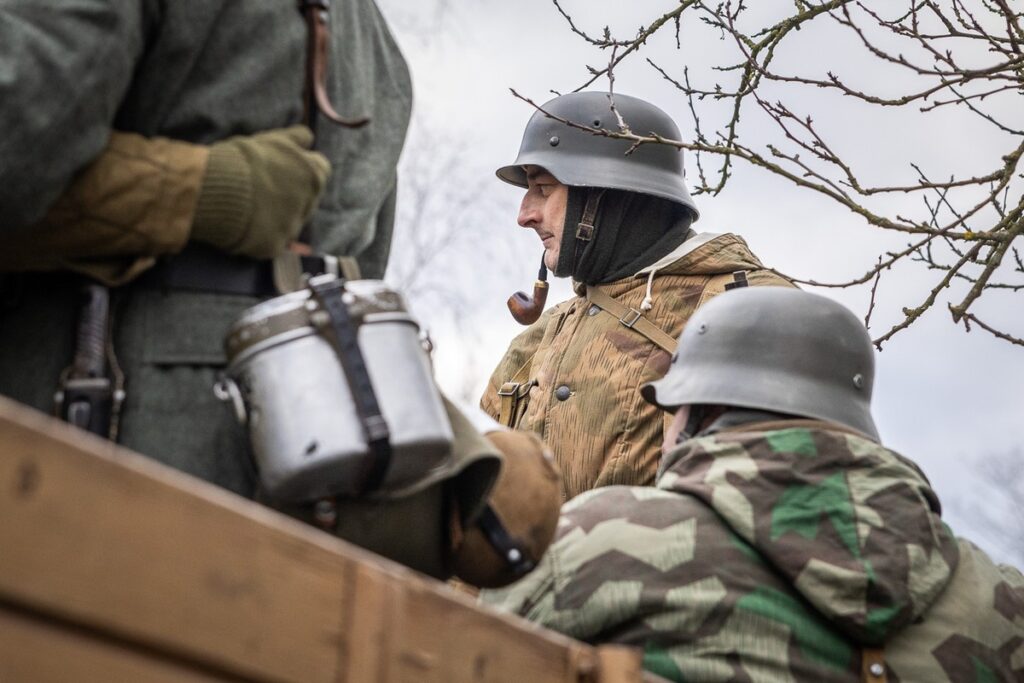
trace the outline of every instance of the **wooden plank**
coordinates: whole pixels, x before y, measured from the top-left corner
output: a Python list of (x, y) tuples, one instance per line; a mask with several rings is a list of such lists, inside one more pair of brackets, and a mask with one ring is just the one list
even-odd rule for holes
[(0, 593), (32, 607), (195, 658), (214, 667), (268, 681), (334, 681), (339, 664), (344, 573), (348, 563), (333, 549), (339, 542), (235, 496), (42, 416), (5, 404), (3, 411), (18, 418), (0, 420), (0, 519), (6, 520), (0, 527)]
[[(409, 586), (400, 611), (407, 616), (396, 630), (392, 646), (397, 652), (390, 662), (397, 668), (397, 680), (411, 680), (420, 677), (432, 682), (459, 680), (488, 682), (549, 680), (574, 682), (579, 657), (578, 643), (564, 638), (524, 638), (521, 622), (496, 618), (486, 622), (480, 619), (480, 609), (471, 600), (453, 591), (447, 596), (416, 586)], [(540, 634), (541, 628), (532, 627), (531, 632)]]
[(490, 612), (451, 588), (242, 499), (0, 398), (0, 600), (107, 634), (205, 670), (254, 681), (459, 683), (519, 680), (543, 683), (596, 681), (597, 657), (593, 648), (511, 617)]
[(620, 683), (641, 680), (643, 675), (641, 654), (637, 649), (615, 645), (605, 645), (597, 648), (598, 671), (598, 683)]
[(134, 683), (225, 683), (226, 679), (206, 674), (170, 661), (99, 639), (75, 629), (66, 629), (53, 622), (48, 623), (0, 608), (0, 681), (7, 683), (109, 683), (113, 681), (130, 681)]
[(354, 572), (353, 592), (357, 597), (350, 616), (354, 641), (348, 660), (347, 683), (361, 683), (365, 681), (415, 681), (419, 683), (447, 683), (451, 681), (472, 681), (476, 683), (497, 683), (510, 680), (564, 682), (581, 680), (579, 674), (594, 667), (582, 662), (594, 656), (592, 648), (519, 620), (476, 605), (472, 598), (443, 584), (421, 581), (393, 581), (372, 570)]

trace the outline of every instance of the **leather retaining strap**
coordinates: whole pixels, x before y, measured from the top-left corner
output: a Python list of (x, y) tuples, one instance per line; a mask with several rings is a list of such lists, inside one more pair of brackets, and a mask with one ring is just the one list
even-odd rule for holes
[(586, 291), (587, 299), (592, 303), (608, 313), (617, 317), (620, 323), (629, 328), (634, 330), (670, 354), (674, 354), (677, 346), (677, 341), (644, 317), (639, 310), (628, 307), (599, 288), (592, 286), (587, 286)]
[(363, 126), (370, 120), (367, 116), (354, 119), (346, 119), (338, 114), (329, 99), (326, 87), (326, 80), (328, 57), (329, 29), (328, 14), (330, 5), (329, 0), (298, 0), (297, 5), (307, 24), (306, 95), (306, 112), (305, 121), (310, 128), (314, 128), (316, 113), (321, 113), (332, 122), (345, 127), (356, 128)]
[(374, 490), (382, 483), (392, 456), (389, 428), (383, 416), (362, 354), (358, 344), (358, 324), (352, 318), (343, 297), (346, 282), (338, 277), (324, 282), (310, 282), (310, 288), (314, 297), (329, 317), (335, 351), (342, 365), (364, 432), (371, 457), (370, 465), (359, 491), (364, 493)]
[(480, 514), (477, 523), (490, 544), (507, 564), (516, 576), (521, 576), (533, 570), (536, 564), (526, 553), (521, 544), (510, 534), (493, 509), (491, 505), (486, 504)]

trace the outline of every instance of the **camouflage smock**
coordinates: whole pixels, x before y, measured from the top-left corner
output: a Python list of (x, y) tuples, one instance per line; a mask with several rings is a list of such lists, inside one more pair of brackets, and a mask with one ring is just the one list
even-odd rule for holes
[[(537, 433), (551, 450), (563, 476), (563, 494), (567, 499), (596, 487), (616, 484), (649, 485), (654, 481), (661, 452), (665, 414), (643, 400), (638, 389), (645, 383), (662, 377), (669, 367), (670, 353), (590, 303), (584, 287), (577, 285), (578, 295), (547, 310), (535, 324), (514, 339), (493, 374), (481, 401), (482, 408), (498, 420), (501, 413), (500, 387), (518, 374), (530, 384), (527, 407), (519, 412), (513, 426)], [(745, 271), (749, 285), (792, 285), (765, 268), (740, 237), (732, 234), (701, 235), (691, 238), (657, 264), (631, 277), (599, 287), (627, 307), (639, 310), (647, 294), (648, 278), (652, 267), (651, 309), (642, 315), (675, 340), (694, 311), (732, 282), (734, 272)]]
[(656, 488), (614, 487), (593, 491), (564, 506), (556, 542), (535, 572), (506, 590), (484, 593), (484, 599), (570, 636), (593, 642), (613, 642), (643, 647), (646, 668), (673, 681), (859, 681), (863, 647), (883, 647), (889, 681), (1024, 681), (1024, 578), (1018, 570), (994, 565), (984, 553), (963, 539), (958, 541), (940, 519), (937, 499), (917, 466), (864, 437), (816, 421), (755, 424), (688, 441), (668, 455)]

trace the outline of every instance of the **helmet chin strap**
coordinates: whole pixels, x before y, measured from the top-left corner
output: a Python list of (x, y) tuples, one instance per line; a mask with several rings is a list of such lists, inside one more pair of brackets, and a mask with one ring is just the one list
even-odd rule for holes
[(588, 246), (592, 245), (596, 231), (596, 219), (605, 190), (601, 188), (592, 188), (588, 190), (587, 197), (582, 216), (577, 225), (575, 236), (572, 275), (575, 276)]

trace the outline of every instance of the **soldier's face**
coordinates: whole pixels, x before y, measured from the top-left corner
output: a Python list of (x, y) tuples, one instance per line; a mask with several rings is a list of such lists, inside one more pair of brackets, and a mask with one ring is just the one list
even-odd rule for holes
[(554, 270), (558, 260), (565, 218), (568, 188), (541, 167), (529, 165), (524, 167), (527, 175), (528, 189), (523, 198), (518, 216), (519, 226), (535, 230), (545, 249), (544, 262), (549, 269)]

